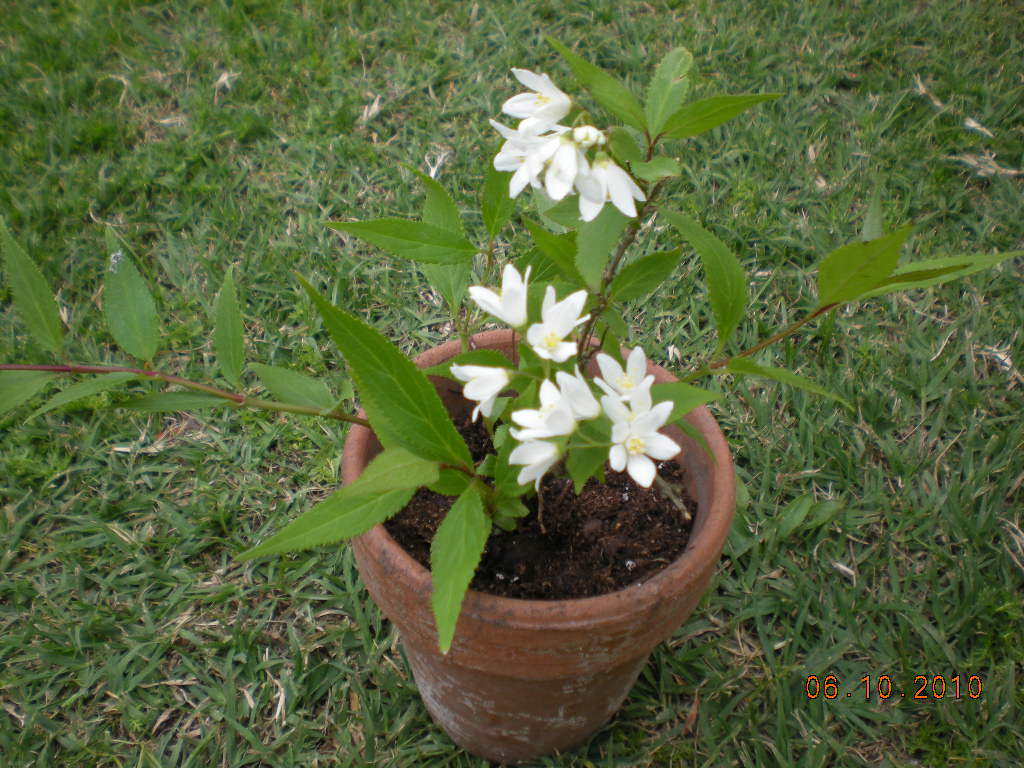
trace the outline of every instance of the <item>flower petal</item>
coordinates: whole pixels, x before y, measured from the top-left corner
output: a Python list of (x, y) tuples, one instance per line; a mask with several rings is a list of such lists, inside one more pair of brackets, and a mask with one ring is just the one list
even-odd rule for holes
[(627, 453), (625, 447), (619, 443), (611, 447), (609, 453), (609, 464), (612, 469), (617, 472), (621, 472), (626, 467), (627, 461)]
[(632, 455), (628, 457), (627, 470), (634, 481), (639, 485), (645, 488), (649, 488), (653, 482), (656, 475), (656, 468), (652, 460), (644, 455)]
[(645, 453), (652, 458), (658, 460), (666, 460), (674, 457), (681, 451), (681, 447), (674, 441), (670, 438), (660, 433), (655, 432), (646, 436), (644, 440), (645, 446)]

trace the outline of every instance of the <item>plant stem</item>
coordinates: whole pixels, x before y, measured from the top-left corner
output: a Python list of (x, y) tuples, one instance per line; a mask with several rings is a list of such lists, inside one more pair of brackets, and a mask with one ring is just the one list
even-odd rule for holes
[(338, 411), (323, 413), (315, 407), (292, 404), (254, 398), (158, 371), (128, 367), (77, 365), (40, 365), (0, 364), (0, 370), (23, 371), (36, 371), (75, 374), (105, 374), (123, 372), (178, 385), (228, 400), (236, 405), (259, 409), (326, 417), (359, 425), (369, 427), (369, 422), (364, 419)]
[(679, 380), (683, 382), (689, 382), (708, 374), (717, 369), (726, 367), (733, 359), (750, 356), (771, 345), (791, 335), (812, 320), (838, 306), (838, 304), (830, 304), (817, 308), (804, 317), (792, 323), (780, 331), (735, 355), (725, 357), (701, 367)]
[(659, 475), (655, 475), (655, 483), (659, 491), (672, 502), (672, 503), (682, 514), (683, 522), (691, 522), (691, 515), (688, 509), (674, 487)]
[(600, 286), (596, 295), (596, 304), (592, 309), (589, 317), (578, 337), (577, 352), (580, 367), (583, 371), (594, 350), (589, 343), (599, 317), (610, 304), (608, 289), (626, 252), (635, 240), (643, 221), (663, 187), (665, 180), (661, 180), (654, 185), (644, 205), (627, 227), (612, 258), (604, 270)]

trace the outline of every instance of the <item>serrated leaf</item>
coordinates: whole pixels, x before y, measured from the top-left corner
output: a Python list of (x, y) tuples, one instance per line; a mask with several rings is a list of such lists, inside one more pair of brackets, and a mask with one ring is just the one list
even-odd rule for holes
[(110, 332), (119, 346), (126, 352), (136, 358), (146, 361), (152, 360), (156, 353), (159, 337), (159, 324), (155, 305), (145, 281), (129, 258), (117, 252), (111, 256), (104, 284), (104, 310)]
[(491, 165), (488, 170), (482, 194), (481, 205), (481, 212), (484, 225), (491, 238), (496, 238), (510, 218), (515, 204), (509, 193), (509, 177), (507, 173), (498, 171)]
[(1009, 259), (1024, 256), (1024, 250), (990, 254), (971, 254), (911, 262), (897, 267), (893, 274), (878, 287), (862, 295), (860, 299), (873, 298), (896, 291), (933, 286), (974, 274)]
[(552, 47), (556, 49), (567, 63), (578, 81), (587, 89), (596, 102), (625, 123), (641, 131), (647, 130), (644, 111), (635, 97), (622, 83), (605, 71), (574, 53), (561, 43), (548, 35), (547, 40)]
[[(402, 164), (420, 180), (424, 187), (425, 193), (422, 216), (424, 222), (459, 236), (464, 236), (463, 223), (458, 208), (448, 192), (439, 182), (409, 165)], [(471, 280), (471, 267), (469, 262), (457, 264), (432, 264), (422, 263), (420, 267), (429, 284), (439, 293), (448, 305), (453, 314), (457, 313)]]
[(573, 482), (576, 495), (581, 492), (586, 482), (598, 472), (608, 460), (611, 435), (611, 422), (603, 416), (597, 419), (581, 422), (568, 447), (565, 462), (565, 468)]
[(712, 129), (733, 118), (752, 106), (780, 97), (779, 92), (765, 94), (748, 94), (717, 96), (693, 102), (681, 108), (668, 119), (662, 129), (661, 135), (667, 138), (686, 138), (698, 135)]
[(538, 250), (557, 268), (560, 275), (576, 287), (583, 287), (585, 282), (576, 265), (576, 252), (577, 234), (573, 232), (558, 234), (550, 233), (540, 225), (528, 219), (523, 220)]
[(708, 296), (716, 322), (718, 334), (718, 352), (723, 349), (743, 318), (746, 308), (747, 292), (746, 277), (740, 262), (727, 246), (693, 219), (681, 213), (664, 208), (662, 212), (679, 233), (697, 252), (701, 259), (708, 288)]
[(644, 109), (649, 132), (653, 137), (658, 135), (668, 118), (679, 110), (689, 90), (690, 83), (688, 75), (693, 62), (693, 55), (686, 48), (678, 47), (668, 52), (660, 62), (648, 87), (647, 98)]
[(604, 271), (614, 250), (620, 241), (629, 219), (611, 205), (606, 205), (593, 221), (580, 223), (576, 239), (577, 245), (575, 263), (579, 273), (583, 277), (586, 286), (596, 291), (600, 287)]
[(145, 395), (122, 403), (118, 403), (117, 407), (148, 412), (186, 412), (209, 407), (233, 407), (233, 402), (227, 399), (200, 392), (159, 392)]
[(491, 520), (485, 512), (482, 499), (475, 487), (470, 487), (456, 500), (435, 534), (431, 544), (431, 567), (432, 585), (431, 602), (437, 629), (439, 648), (446, 655), (452, 643), (462, 603), (486, 545), (491, 529)]
[(759, 365), (745, 358), (737, 358), (730, 360), (727, 369), (731, 372), (744, 375), (754, 375), (767, 378), (835, 400), (853, 411), (853, 406), (849, 401), (819, 385), (811, 380), (787, 370), (783, 369)]
[(384, 336), (358, 319), (328, 302), (310, 284), (300, 277), (300, 281), (318, 309), (329, 333), (347, 361), (368, 418), (382, 444), (386, 447), (402, 447), (421, 457), (467, 467), (472, 466), (469, 450), (454, 426), (437, 393), (424, 374)]
[(881, 237), (884, 233), (884, 228), (883, 215), (881, 201), (881, 184), (876, 184), (871, 196), (866, 212), (862, 228), (861, 237), (862, 241), (870, 241)]
[(0, 217), (0, 247), (15, 310), (36, 342), (48, 351), (58, 353), (63, 343), (63, 329), (56, 301), (46, 281), (38, 267), (10, 234), (2, 217)]
[(613, 156), (621, 165), (643, 162), (643, 152), (630, 132), (622, 126), (615, 126), (609, 132), (608, 144)]
[(347, 487), (351, 494), (359, 496), (384, 493), (401, 488), (416, 488), (434, 483), (439, 479), (439, 462), (427, 460), (398, 447), (386, 448), (372, 460), (357, 479)]
[(46, 386), (51, 381), (59, 375), (55, 373), (39, 371), (22, 371), (18, 370), (10, 371), (0, 371), (0, 413), (12, 410), (26, 402)]
[(545, 206), (538, 206), (543, 220), (557, 227), (561, 227), (570, 230), (576, 230), (582, 222), (579, 211), (579, 201), (577, 195), (571, 195), (558, 202), (550, 201), (543, 191), (537, 191), (536, 198), (540, 200), (546, 200), (549, 204)]
[(466, 490), (471, 479), (471, 477), (464, 473), (456, 470), (448, 469), (443, 469), (439, 475), (438, 480), (428, 486), (429, 490), (435, 493), (447, 496), (458, 496)]
[(453, 358), (423, 371), (423, 374), (455, 379), (450, 370), (452, 365), (474, 365), (496, 367), (502, 367), (511, 369), (515, 367), (511, 360), (500, 351), (491, 349), (475, 349), (460, 353)]
[(238, 560), (249, 560), (257, 557), (295, 551), (352, 538), (383, 522), (406, 506), (415, 492), (413, 488), (394, 490), (386, 493), (357, 496), (342, 488), (310, 509), (268, 540), (238, 555)]
[(626, 339), (629, 335), (629, 326), (619, 311), (614, 306), (608, 306), (601, 314), (601, 319), (605, 324), (610, 332), (621, 339)]
[(663, 156), (653, 157), (650, 161), (632, 163), (633, 174), (644, 181), (653, 183), (665, 178), (679, 176), (682, 169), (676, 160)]
[(610, 292), (616, 301), (627, 301), (648, 295), (669, 278), (681, 258), (681, 248), (672, 250), (652, 253), (638, 258), (621, 269), (612, 281)]
[(248, 367), (257, 375), (264, 386), (276, 400), (291, 404), (308, 406), (324, 410), (332, 409), (338, 400), (325, 382), (294, 370), (252, 362)]
[(820, 264), (817, 278), (820, 307), (852, 301), (880, 286), (891, 276), (896, 268), (902, 247), (913, 228), (908, 226), (882, 237), (866, 242), (856, 242), (845, 245), (831, 252)]
[(52, 410), (80, 399), (86, 398), (111, 389), (129, 381), (139, 378), (138, 374), (125, 372), (105, 374), (76, 383), (60, 391), (29, 416), (29, 420)]
[(660, 402), (669, 401), (673, 402), (673, 408), (668, 421), (673, 422), (677, 421), (694, 409), (720, 398), (722, 394), (702, 389), (683, 382), (665, 382), (653, 384), (651, 391), (652, 402), (656, 404)]
[(244, 362), (244, 328), (233, 277), (233, 265), (228, 270), (220, 289), (216, 297), (214, 307), (214, 322), (213, 343), (217, 361), (223, 376), (233, 387), (240, 388), (241, 373)]
[(477, 249), (462, 236), (423, 222), (392, 218), (384, 218), (374, 220), (355, 222), (328, 222), (329, 228), (351, 234), (401, 257), (429, 264), (470, 264)]

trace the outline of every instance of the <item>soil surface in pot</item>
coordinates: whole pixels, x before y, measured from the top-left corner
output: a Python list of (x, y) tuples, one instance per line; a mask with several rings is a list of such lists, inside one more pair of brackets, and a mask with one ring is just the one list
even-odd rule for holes
[[(577, 497), (568, 478), (546, 477), (542, 484), (543, 516), (538, 520), (536, 498), (523, 500), (532, 513), (520, 520), (516, 531), (507, 532), (495, 527), (471, 586), (475, 590), (496, 595), (526, 599), (565, 599), (593, 596), (611, 592), (652, 576), (677, 558), (686, 549), (691, 527), (672, 501), (654, 489), (645, 489), (634, 483), (628, 474), (607, 471), (604, 485), (590, 480)], [(384, 524), (393, 538), (422, 565), (429, 568), (430, 541), (455, 499), (420, 488), (405, 509)], [(476, 460), (493, 451), (490, 440), (481, 422), (457, 424)], [(682, 486), (679, 467), (671, 461), (659, 463), (659, 475), (677, 488), (692, 517), (698, 508)]]

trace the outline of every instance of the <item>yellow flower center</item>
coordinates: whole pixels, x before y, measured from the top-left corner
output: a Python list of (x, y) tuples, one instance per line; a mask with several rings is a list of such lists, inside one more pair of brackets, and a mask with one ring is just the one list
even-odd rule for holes
[(635, 383), (632, 378), (629, 374), (625, 374), (620, 378), (619, 385), (619, 389), (623, 391), (628, 391), (635, 387)]
[(626, 442), (626, 447), (629, 454), (634, 455), (642, 455), (645, 451), (645, 443), (643, 439), (635, 436), (629, 438)]
[(546, 104), (550, 101), (549, 97), (545, 95), (540, 93), (536, 93), (535, 97), (537, 104), (542, 106)]
[(561, 342), (561, 338), (554, 332), (550, 332), (543, 338), (543, 344), (548, 350), (554, 351), (557, 346)]

